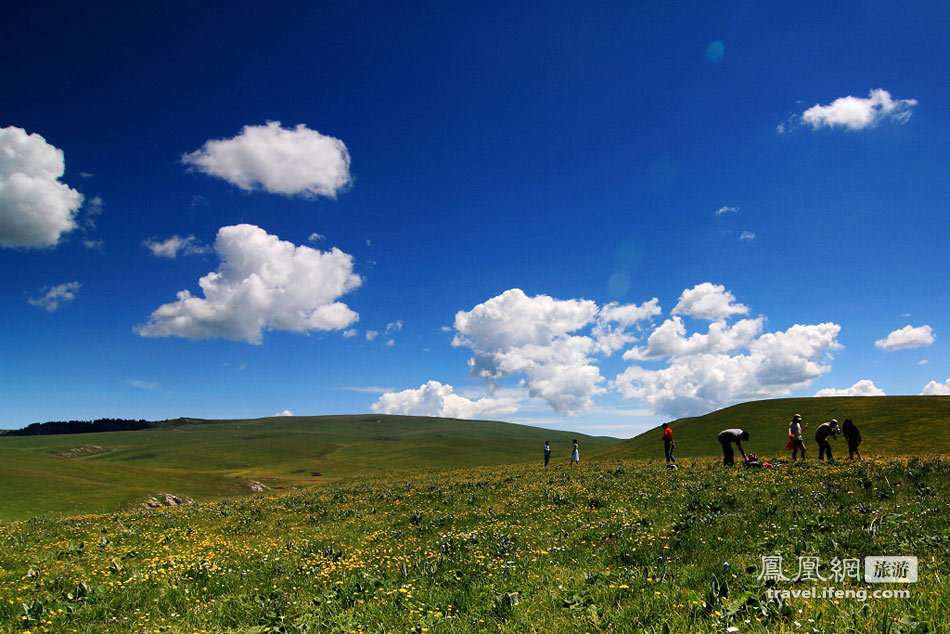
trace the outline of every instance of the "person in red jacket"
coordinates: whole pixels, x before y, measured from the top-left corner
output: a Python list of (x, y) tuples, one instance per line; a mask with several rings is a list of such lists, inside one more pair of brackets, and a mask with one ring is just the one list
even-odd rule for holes
[(666, 461), (668, 465), (672, 464), (676, 462), (673, 456), (673, 449), (676, 445), (673, 441), (673, 432), (668, 423), (663, 423), (662, 427), (663, 429), (663, 438)]

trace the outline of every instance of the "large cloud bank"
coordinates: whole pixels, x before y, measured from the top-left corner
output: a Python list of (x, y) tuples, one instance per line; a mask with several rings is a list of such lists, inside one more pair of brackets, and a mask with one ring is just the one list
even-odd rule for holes
[(76, 228), (75, 214), (83, 202), (83, 195), (58, 180), (64, 175), (65, 163), (63, 151), (47, 143), (43, 137), (35, 133), (29, 135), (21, 128), (11, 126), (0, 129), (0, 246), (34, 248), (55, 246), (63, 234)]
[(292, 129), (282, 128), (280, 122), (270, 122), (262, 126), (245, 126), (237, 136), (229, 139), (208, 140), (200, 149), (182, 156), (184, 163), (204, 173), (221, 178), (242, 189), (250, 191), (261, 189), (267, 192), (289, 196), (298, 195), (308, 198), (323, 196), (333, 198), (351, 182), (349, 153), (344, 143), (336, 138), (324, 135), (301, 124)]
[(352, 257), (336, 248), (326, 252), (284, 241), (254, 225), (243, 224), (219, 229), (214, 248), (221, 261), (218, 270), (202, 277), (199, 281), (204, 297), (195, 297), (187, 290), (180, 291), (175, 302), (164, 304), (155, 310), (146, 324), (135, 329), (144, 337), (178, 336), (191, 339), (222, 338), (260, 344), (265, 329), (301, 332), (343, 329), (358, 320), (358, 315), (343, 303), (336, 301), (342, 295), (358, 287), (363, 281), (353, 271)]
[[(521, 383), (531, 397), (542, 399), (563, 416), (592, 408), (592, 396), (606, 392), (603, 378), (593, 357), (597, 354), (609, 354), (636, 338), (625, 329), (651, 317), (659, 312), (657, 299), (639, 306), (610, 304), (601, 309), (593, 301), (576, 299), (558, 300), (545, 295), (529, 297), (519, 289), (511, 289), (467, 311), (456, 313), (453, 345), (472, 348), (474, 355), (469, 361), (471, 373), (490, 382), (514, 375), (522, 376)], [(576, 334), (589, 325), (592, 329), (589, 335)]]
[[(657, 298), (640, 304), (598, 306), (594, 301), (579, 299), (560, 300), (545, 295), (529, 296), (519, 289), (511, 289), (455, 316), (453, 346), (471, 348), (470, 374), (487, 382), (490, 387), (506, 378), (515, 377), (525, 395), (542, 400), (558, 413), (568, 416), (592, 408), (594, 398), (612, 389), (624, 397), (646, 403), (654, 413), (674, 417), (701, 414), (739, 401), (790, 394), (791, 390), (804, 389), (829, 370), (832, 354), (842, 346), (836, 341), (841, 327), (836, 324), (794, 325), (783, 331), (763, 333), (764, 317), (745, 318), (729, 323), (729, 319), (750, 311), (722, 286), (704, 283), (683, 291), (669, 318), (654, 326), (653, 318), (662, 313)], [(386, 394), (373, 406), (376, 411), (396, 413), (396, 405), (413, 395), (414, 413), (439, 415), (438, 401), (427, 402), (422, 396), (435, 392), (431, 382), (418, 390)], [(624, 361), (634, 362), (608, 382), (600, 371), (604, 358), (625, 347)], [(710, 321), (705, 332), (688, 332), (687, 319)], [(630, 345), (646, 336), (644, 345)]]

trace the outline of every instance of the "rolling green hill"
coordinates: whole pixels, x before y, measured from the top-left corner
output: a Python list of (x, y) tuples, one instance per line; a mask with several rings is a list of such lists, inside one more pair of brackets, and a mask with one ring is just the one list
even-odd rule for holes
[(248, 420), (206, 421), (134, 431), (75, 434), (0, 437), (0, 522), (47, 514), (113, 511), (138, 503), (161, 491), (203, 500), (250, 493), (248, 482), (253, 479), (275, 489), (314, 484), (349, 476), (401, 470), (507, 464), (540, 459), (543, 440), (551, 440), (554, 460), (568, 460), (572, 438), (578, 438), (583, 454), (619, 443), (618, 439), (547, 430), (509, 423), (379, 415), (309, 417), (282, 417)]
[[(754, 452), (762, 458), (786, 458), (791, 455), (786, 449), (788, 424), (794, 414), (800, 413), (808, 427), (803, 434), (809, 458), (818, 456), (813, 434), (818, 425), (833, 418), (842, 423), (847, 418), (851, 418), (862, 434), (861, 451), (864, 457), (875, 456), (950, 454), (950, 396), (884, 396), (880, 397), (831, 397), (764, 400), (737, 405), (697, 417), (680, 419), (671, 423), (676, 444), (674, 455), (680, 457), (720, 456), (722, 451), (716, 437), (722, 429), (739, 428), (750, 432), (750, 440), (742, 444), (747, 452)], [(657, 427), (629, 440), (598, 452), (596, 457), (664, 459), (661, 428)], [(847, 456), (847, 445), (842, 435), (831, 442), (835, 457)]]

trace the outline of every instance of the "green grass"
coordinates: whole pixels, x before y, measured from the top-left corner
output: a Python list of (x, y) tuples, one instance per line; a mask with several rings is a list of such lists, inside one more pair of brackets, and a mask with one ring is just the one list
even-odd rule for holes
[[(671, 423), (676, 445), (674, 455), (678, 457), (716, 456), (722, 453), (717, 438), (718, 432), (730, 428), (739, 428), (750, 432), (750, 440), (742, 443), (745, 450), (769, 459), (787, 459), (791, 455), (784, 447), (788, 441), (788, 424), (794, 414), (800, 413), (808, 427), (803, 434), (810, 459), (817, 456), (817, 446), (814, 441), (814, 432), (818, 425), (833, 418), (843, 423), (846, 418), (851, 418), (862, 434), (861, 452), (865, 456), (904, 456), (950, 454), (950, 396), (886, 396), (882, 397), (841, 397), (778, 399), (752, 402), (727, 408), (698, 417), (681, 419)], [(663, 460), (662, 430), (657, 427), (634, 438), (599, 452), (598, 456), (613, 458), (651, 458)], [(835, 456), (847, 458), (847, 445), (842, 435), (831, 442)]]
[[(146, 632), (238, 634), (341, 632), (729, 632), (918, 633), (950, 630), (950, 514), (950, 463), (941, 458), (874, 460), (862, 463), (802, 464), (774, 469), (726, 469), (707, 459), (683, 459), (681, 469), (670, 472), (651, 461), (586, 461), (574, 469), (560, 461), (547, 471), (533, 464), (414, 471), (348, 479), (311, 489), (148, 512), (141, 510), (57, 519), (34, 519), (0, 526), (0, 632)], [(794, 576), (799, 556), (819, 557), (821, 575), (830, 575), (831, 559), (886, 555), (918, 556), (919, 578), (907, 599), (770, 599), (759, 572), (765, 555), (783, 555), (785, 574)], [(846, 580), (815, 585), (855, 591), (897, 587)], [(775, 588), (793, 590), (814, 584), (779, 581)]]
[[(49, 514), (110, 511), (124, 509), (162, 491), (201, 500), (252, 493), (247, 488), (248, 480), (258, 480), (277, 490), (324, 483), (348, 476), (379, 474), (395, 469), (502, 464), (540, 460), (543, 441), (551, 440), (555, 459), (568, 460), (572, 438), (577, 437), (585, 454), (621, 441), (497, 422), (375, 415), (352, 416), (282, 417), (252, 420), (208, 421), (136, 431), (64, 435), (0, 436), (0, 490), (4, 491), (0, 522)], [(101, 453), (69, 458), (58, 455), (67, 450), (88, 445), (102, 447)]]

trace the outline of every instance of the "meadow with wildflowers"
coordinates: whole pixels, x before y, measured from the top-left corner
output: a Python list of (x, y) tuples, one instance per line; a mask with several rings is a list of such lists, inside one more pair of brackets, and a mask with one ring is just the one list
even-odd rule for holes
[[(194, 506), (22, 521), (0, 525), (0, 631), (5, 634), (79, 632), (267, 633), (346, 632), (934, 632), (950, 630), (950, 507), (950, 461), (936, 457), (790, 465), (772, 469), (724, 468), (714, 459), (684, 459), (674, 472), (647, 460), (586, 461), (573, 468), (560, 459), (545, 471), (538, 463), (402, 472), (343, 480), (313, 489), (206, 502)], [(791, 578), (797, 556), (817, 556), (822, 563), (815, 572), (827, 578), (831, 559), (900, 554), (919, 557), (919, 579), (906, 599), (772, 599), (767, 589), (810, 586), (815, 582), (777, 582), (762, 579), (762, 557), (782, 555)], [(854, 579), (832, 584), (840, 588), (871, 588)]]

